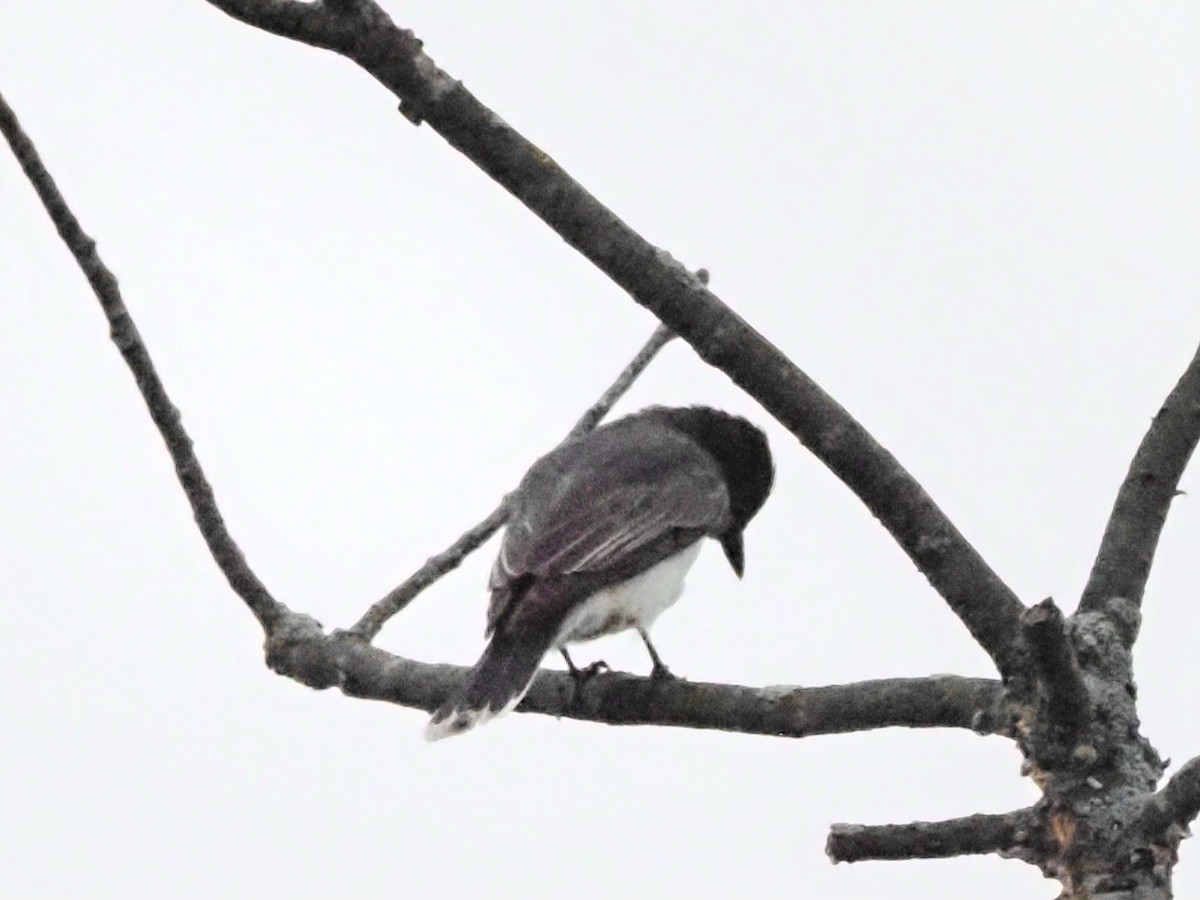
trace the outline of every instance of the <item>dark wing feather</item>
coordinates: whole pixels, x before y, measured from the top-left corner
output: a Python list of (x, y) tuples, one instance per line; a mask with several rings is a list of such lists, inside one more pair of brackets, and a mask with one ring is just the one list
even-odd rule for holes
[(685, 544), (726, 528), (730, 514), (727, 488), (715, 460), (692, 440), (669, 428), (641, 425), (634, 431), (617, 423), (544, 457), (530, 470), (518, 491), (490, 582), (492, 597), (488, 617), (489, 634), (531, 580), (570, 577), (581, 585), (619, 580), (641, 572), (680, 549), (680, 538)]

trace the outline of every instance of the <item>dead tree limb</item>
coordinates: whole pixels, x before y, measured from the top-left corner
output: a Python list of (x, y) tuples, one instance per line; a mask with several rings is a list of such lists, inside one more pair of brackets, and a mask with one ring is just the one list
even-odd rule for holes
[[(1080, 604), (1080, 609), (1101, 611), (1110, 598), (1121, 597), (1136, 607), (1140, 607), (1156, 549), (1172, 501), (1178, 494), (1178, 484), (1200, 437), (1200, 354), (1200, 349), (1155, 416), (1132, 461), (1127, 475), (1119, 490)], [(1123, 640), (1131, 647), (1137, 636), (1137, 618), (1122, 624)]]
[(193, 449), (192, 441), (183, 426), (179, 411), (171, 401), (122, 298), (117, 280), (97, 254), (95, 241), (84, 232), (7, 102), (0, 94), (0, 128), (24, 172), (45, 207), (58, 232), (90, 284), (109, 324), (111, 336), (133, 376), (150, 414), (167, 447), (201, 533), (213, 557), (236, 594), (241, 597), (267, 632), (289, 611), (275, 600), (248, 564), (226, 527), (212, 488)]
[[(795, 738), (895, 727), (953, 727), (1008, 736), (1010, 724), (1001, 686), (997, 681), (946, 676), (880, 680), (812, 688), (777, 686), (761, 688), (640, 677), (618, 672), (596, 674), (581, 693), (570, 673), (542, 669), (517, 711), (617, 725), (661, 725)], [(268, 664), (278, 672), (317, 689), (337, 687), (348, 695), (431, 711), (442, 704), (469, 668), (420, 662), (395, 656), (343, 631), (327, 636), (313, 619), (295, 614), (267, 643)]]
[(1137, 825), (1145, 835), (1151, 838), (1165, 834), (1172, 826), (1184, 831), (1200, 813), (1200, 757), (1195, 757), (1182, 766), (1168, 781), (1164, 787), (1151, 797)]
[[(178, 414), (155, 371), (152, 360), (120, 296), (116, 279), (99, 258), (93, 241), (84, 233), (1, 94), (0, 127), (67, 245), (93, 287), (117, 344), (163, 437), (201, 531), (219, 567), (262, 624), (266, 635), (267, 662), (274, 670), (316, 689), (339, 687), (345, 694), (429, 710), (441, 704), (468, 670), (463, 667), (422, 663), (389, 654), (349, 632), (325, 633), (316, 621), (277, 602), (250, 568), (218, 512), (213, 493)], [(655, 724), (796, 737), (897, 726), (969, 728), (980, 733), (1008, 733), (1002, 688), (996, 681), (948, 676), (885, 680), (819, 688), (778, 687), (760, 688), (649, 679), (612, 672), (593, 677), (587, 691), (577, 696), (574, 680), (566, 673), (542, 671), (518, 710), (617, 724)], [(664, 344), (668, 336), (660, 330), (649, 346)], [(594, 425), (590, 414), (576, 428)]]
[(1035, 825), (1034, 810), (1026, 809), (1003, 814), (977, 814), (948, 821), (882, 825), (834, 824), (826, 843), (826, 854), (834, 863), (873, 860), (902, 860), (944, 858), (956, 856), (998, 853), (1017, 856), (1020, 846), (1029, 841)]
[(1068, 624), (1052, 599), (1048, 598), (1024, 612), (1022, 619), (1023, 632), (1031, 652), (1033, 675), (1044, 702), (1042, 717), (1054, 727), (1061, 730), (1063, 741), (1073, 748), (1075, 740), (1084, 733), (1091, 719), (1091, 703), (1068, 631)]
[(1022, 603), (970, 544), (910, 473), (829, 395), (785, 355), (706, 288), (699, 278), (637, 233), (588, 192), (540, 148), (531, 143), (433, 62), (411, 31), (399, 28), (373, 0), (330, 5), (289, 0), (208, 0), (230, 16), (268, 32), (339, 53), (356, 62), (401, 100), (401, 111), (414, 123), (425, 122), (549, 225), (559, 235), (693, 347), (702, 359), (725, 373), (773, 415), (851, 489), (889, 531), (1004, 674), (1014, 669)]
[[(368, 641), (373, 640), (388, 619), (402, 611), (416, 596), (444, 575), (458, 567), (465, 558), (490, 538), (507, 520), (509, 509), (507, 496), (489, 515), (457, 539), (450, 547), (430, 558), (411, 576), (373, 605), (349, 631)], [(599, 399), (577, 422), (562, 443), (567, 443), (594, 429), (661, 350), (675, 335), (665, 326), (659, 325), (642, 348)]]

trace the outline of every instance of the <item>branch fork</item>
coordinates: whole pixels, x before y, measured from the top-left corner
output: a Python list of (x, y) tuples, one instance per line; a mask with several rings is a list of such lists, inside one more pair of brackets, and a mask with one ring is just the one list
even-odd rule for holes
[[(1028, 610), (902, 465), (809, 376), (708, 290), (706, 273), (692, 273), (638, 235), (556, 164), (434, 63), (411, 32), (398, 28), (374, 0), (208, 0), (216, 7), (253, 26), (349, 57), (395, 94), (410, 121), (424, 122), (491, 176), (663, 323), (606, 394), (582, 417), (566, 440), (593, 429), (663, 345), (676, 334), (752, 396), (854, 492), (892, 535), (992, 659), (1011, 690), (1006, 695), (997, 681), (940, 676), (814, 688), (755, 688), (674, 681), (665, 684), (617, 672), (597, 675), (578, 701), (568, 674), (541, 671), (519, 710), (619, 724), (659, 724), (796, 737), (884, 727), (961, 727), (1013, 737), (1013, 716), (1030, 700), (1035, 725), (1049, 742), (1073, 748), (1063, 763), (1085, 769), (1096, 762), (1096, 749), (1078, 741), (1094, 727), (1097, 698), (1120, 687), (1113, 679), (1090, 691), (1074, 637), (1084, 615), (1103, 616), (1114, 625), (1127, 652), (1137, 636), (1143, 592), (1168, 509), (1200, 435), (1200, 352), (1166, 400), (1139, 448), (1116, 501), (1076, 618), (1068, 621), (1050, 599)], [(115, 341), (163, 438), (207, 546), (224, 575), (264, 628), (268, 666), (308, 686), (430, 710), (438, 706), (466, 672), (460, 667), (423, 663), (390, 654), (370, 644), (385, 623), (504, 524), (506, 501), (372, 607), (349, 630), (327, 634), (317, 622), (276, 600), (250, 567), (228, 530), (191, 444), (109, 271), (75, 218), (10, 109), (0, 96), (0, 128), (100, 302)], [(932, 823), (833, 826), (827, 850), (832, 860), (932, 858), (972, 853), (998, 853), (1040, 863), (1076, 838), (1073, 817), (1046, 818), (1052, 802), (1034, 808)], [(1171, 851), (1200, 809), (1199, 757), (1143, 802), (1131, 826), (1139, 837)], [(1148, 744), (1130, 744), (1145, 753), (1138, 776), (1145, 780), (1157, 760)], [(1091, 775), (1075, 783), (1100, 792), (1104, 785)]]

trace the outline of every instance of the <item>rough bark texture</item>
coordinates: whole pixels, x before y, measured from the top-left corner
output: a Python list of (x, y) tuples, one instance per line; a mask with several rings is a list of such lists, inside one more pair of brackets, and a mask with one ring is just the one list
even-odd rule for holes
[[(1178, 484), (1200, 437), (1200, 354), (1196, 355), (1163, 404), (1137, 451), (1116, 499), (1091, 573), (1081, 599), (1080, 609), (1102, 610), (1112, 597), (1121, 597), (1140, 607), (1158, 542), (1172, 501), (1178, 493)], [(1127, 647), (1132, 645), (1138, 632), (1122, 628), (1122, 639)]]
[[(748, 687), (653, 680), (616, 673), (596, 675), (581, 692), (565, 673), (541, 672), (519, 710), (618, 724), (659, 724), (797, 737), (893, 726), (966, 728), (1015, 738), (1043, 798), (1027, 810), (934, 823), (833, 826), (827, 850), (834, 860), (929, 858), (970, 853), (996, 853), (1028, 862), (1062, 883), (1066, 900), (1163, 900), (1171, 896), (1171, 872), (1188, 825), (1200, 810), (1200, 757), (1189, 762), (1156, 794), (1165, 765), (1140, 731), (1131, 659), (1144, 588), (1169, 505), (1200, 434), (1200, 353), (1192, 362), (1151, 426), (1120, 490), (1078, 613), (1065, 617), (1051, 600), (1027, 610), (901, 465), (855, 420), (782, 353), (708, 291), (705, 281), (641, 238), (554, 163), (433, 63), (412, 33), (398, 28), (372, 0), (208, 0), (248, 24), (350, 57), (401, 99), (401, 111), (414, 123), (425, 121), (663, 321), (662, 341), (673, 331), (759, 401), (856, 494), (896, 539), (996, 663), (1004, 683), (946, 676), (878, 681), (822, 688)], [(267, 662), (274, 670), (315, 688), (339, 687), (345, 694), (431, 710), (441, 703), (466, 670), (396, 657), (368, 643), (381, 625), (427, 584), (452, 568), (503, 521), (504, 505), (366, 614), (352, 631), (326, 634), (317, 622), (277, 601), (252, 571), (225, 526), (210, 486), (109, 271), (81, 228), (1, 96), (0, 128), (100, 302), (116, 343), (172, 456), (180, 480), (212, 556), (265, 630)], [(577, 427), (592, 428), (604, 413), (591, 410)]]
[(1165, 768), (1155, 749), (1140, 734), (1130, 656), (1115, 621), (1127, 621), (1137, 611), (1119, 599), (1111, 609), (1079, 612), (1065, 623), (1065, 654), (1076, 659), (1085, 709), (1066, 711), (1064, 697), (1075, 698), (1075, 687), (1063, 692), (1057, 666), (1046, 667), (1037, 661), (1042, 655), (1035, 642), (1030, 648), (1031, 664), (1026, 674), (1010, 685), (1019, 744), (1026, 757), (1025, 770), (1045, 794), (1038, 808), (1045, 832), (1044, 853), (1034, 861), (1047, 875), (1063, 882), (1065, 897), (1095, 897), (1135, 887), (1164, 892), (1145, 896), (1169, 896), (1169, 874), (1177, 841), (1164, 833), (1149, 835), (1135, 825)]
[(1032, 810), (1022, 810), (1002, 815), (979, 814), (942, 822), (915, 822), (906, 824), (874, 826), (843, 824), (832, 825), (825, 852), (833, 862), (854, 862), (866, 860), (903, 860), (915, 858), (936, 858), (963, 855), (998, 853), (1013, 856), (1021, 855), (1035, 833), (1036, 821)]
[(1002, 671), (1007, 671), (1016, 639), (1022, 604), (905, 468), (843, 408), (777, 348), (709, 291), (698, 276), (638, 234), (580, 185), (545, 152), (531, 143), (432, 61), (412, 32), (397, 27), (375, 3), (365, 0), (343, 14), (319, 4), (274, 0), (209, 0), (229, 15), (273, 33), (337, 52), (356, 62), (401, 100), (401, 111), (414, 123), (425, 122), (457, 150), (465, 155), (696, 350), (701, 358), (723, 372), (765, 407), (865, 503), (939, 592)]
[[(348, 631), (326, 634), (316, 621), (277, 602), (249, 567), (216, 508), (214, 495), (179, 417), (155, 372), (152, 361), (120, 295), (116, 280), (102, 263), (91, 240), (79, 226), (11, 110), (0, 95), (0, 127), (71, 252), (89, 279), (120, 350), (164, 439), (205, 540), (235, 591), (252, 609), (264, 627), (267, 664), (274, 670), (318, 690), (336, 686), (348, 695), (430, 710), (440, 705), (467, 671), (462, 667), (422, 663), (396, 656), (371, 646), (361, 635)], [(542, 671), (519, 710), (618, 724), (657, 724), (794, 737), (896, 726), (969, 728), (981, 733), (1004, 733), (1007, 726), (999, 684), (993, 681), (945, 676), (877, 681), (823, 688), (770, 687), (758, 688), (641, 678), (614, 672), (595, 676), (581, 692), (568, 674)], [(670, 336), (660, 328), (598, 403), (611, 405)], [(569, 441), (598, 422), (594, 406), (565, 438)], [(471, 536), (489, 525), (490, 518), (467, 534)]]
[[(1008, 725), (1002, 689), (996, 681), (948, 676), (870, 681), (824, 687), (806, 688), (784, 685), (759, 688), (642, 677), (609, 671), (589, 678), (585, 691), (577, 691), (576, 681), (566, 672), (542, 670), (516, 711), (621, 725), (664, 725), (796, 738), (890, 727), (958, 727), (984, 734), (1002, 734)], [(337, 687), (348, 695), (432, 711), (440, 706), (469, 671), (466, 667), (424, 663), (395, 656), (343, 631), (328, 636), (313, 619), (295, 614), (266, 641), (267, 660), (272, 669), (317, 689)]]

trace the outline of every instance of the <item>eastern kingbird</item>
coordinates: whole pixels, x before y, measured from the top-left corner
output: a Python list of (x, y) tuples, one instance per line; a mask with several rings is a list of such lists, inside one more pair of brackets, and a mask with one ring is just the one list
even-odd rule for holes
[(655, 619), (681, 596), (684, 577), (698, 554), (702, 537), (716, 537), (739, 578), (744, 568), (743, 530), (766, 500), (773, 482), (773, 463), (765, 434), (742, 418), (706, 407), (677, 408), (651, 407), (597, 429), (537, 460), (512, 496), (508, 523), (491, 576), (485, 651), (461, 687), (433, 715), (424, 733), (428, 741), (459, 734), (515, 707), (527, 691), (546, 652), (559, 648), (573, 674), (580, 675), (566, 651), (566, 643), (589, 640), (631, 628), (638, 631), (652, 658), (655, 676), (668, 674), (647, 634)]

